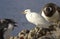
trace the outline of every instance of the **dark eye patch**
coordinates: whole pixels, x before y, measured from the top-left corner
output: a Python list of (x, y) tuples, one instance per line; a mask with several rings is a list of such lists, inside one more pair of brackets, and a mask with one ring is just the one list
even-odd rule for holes
[(47, 6), (46, 11), (49, 12), (53, 11), (53, 8), (52, 7), (48, 7)]
[(51, 3), (50, 3), (46, 5), (45, 5), (43, 9), (44, 14), (48, 17), (54, 16), (53, 15), (56, 11), (56, 5)]

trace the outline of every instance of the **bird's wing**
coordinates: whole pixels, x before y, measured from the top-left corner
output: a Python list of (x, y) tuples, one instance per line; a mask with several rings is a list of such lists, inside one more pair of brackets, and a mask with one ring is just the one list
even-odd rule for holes
[(36, 22), (39, 22), (41, 24), (48, 24), (48, 23), (40, 14), (33, 12), (32, 15), (33, 13), (32, 17), (37, 20), (39, 20)]
[(32, 12), (32, 18), (33, 18), (41, 22), (44, 22), (45, 21), (43, 17), (39, 14), (34, 12), (33, 14)]

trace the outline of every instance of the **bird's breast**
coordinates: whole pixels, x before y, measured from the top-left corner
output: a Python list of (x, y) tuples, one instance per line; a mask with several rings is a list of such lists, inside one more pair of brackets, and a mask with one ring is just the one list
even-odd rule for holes
[(36, 19), (31, 15), (33, 14), (26, 14), (26, 19), (30, 22), (32, 22)]

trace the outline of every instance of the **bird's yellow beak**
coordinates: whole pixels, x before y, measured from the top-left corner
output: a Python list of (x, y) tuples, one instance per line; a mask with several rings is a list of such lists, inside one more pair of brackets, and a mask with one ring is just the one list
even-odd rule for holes
[(23, 10), (22, 14), (26, 14)]

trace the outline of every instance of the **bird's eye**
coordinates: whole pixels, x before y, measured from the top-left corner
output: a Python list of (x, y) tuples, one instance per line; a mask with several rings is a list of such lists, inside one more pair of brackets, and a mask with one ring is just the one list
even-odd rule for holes
[(25, 12), (27, 12), (26, 10)]

